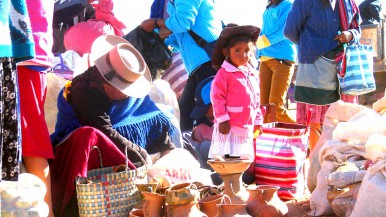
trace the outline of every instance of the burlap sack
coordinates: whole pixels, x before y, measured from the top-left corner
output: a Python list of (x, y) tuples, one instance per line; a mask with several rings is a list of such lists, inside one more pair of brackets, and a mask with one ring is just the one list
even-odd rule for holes
[(358, 193), (358, 197), (351, 215), (349, 217), (365, 217), (386, 216), (386, 184), (386, 160), (381, 160), (369, 168), (366, 173)]
[(334, 212), (337, 216), (342, 216), (349, 217), (351, 214), (354, 208), (355, 203), (356, 203), (358, 192), (360, 188), (361, 183), (356, 183), (358, 184), (354, 184), (350, 185), (344, 189), (341, 193), (337, 195), (333, 201), (332, 200), (331, 206)]

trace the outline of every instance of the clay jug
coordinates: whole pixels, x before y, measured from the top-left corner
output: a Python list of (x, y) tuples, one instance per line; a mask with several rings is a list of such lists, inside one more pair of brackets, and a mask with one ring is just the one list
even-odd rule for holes
[(214, 217), (232, 217), (236, 216), (241, 217), (249, 217), (252, 215), (249, 215), (246, 208), (247, 204), (232, 204), (230, 198), (226, 194), (223, 198), (221, 203), (216, 205), (218, 209), (217, 215)]
[(165, 195), (161, 195), (156, 193), (148, 192), (142, 192), (143, 197), (144, 195), (145, 200), (143, 208), (143, 212), (145, 217), (160, 217), (164, 216), (165, 208)]
[(130, 217), (144, 217), (144, 215), (143, 210), (139, 209), (134, 209), (130, 211), (129, 216)]
[(177, 184), (173, 186), (168, 190), (167, 189), (166, 198), (166, 203), (169, 205), (178, 205), (187, 204), (193, 202), (197, 202), (197, 201), (199, 197), (199, 192), (194, 184), (188, 183), (180, 183), (182, 184)]
[(197, 204), (198, 206), (197, 202), (193, 202), (191, 203), (179, 205), (166, 205), (166, 216), (169, 217), (207, 217), (207, 215), (199, 210)]
[(224, 194), (229, 196), (230, 199), (232, 204), (245, 204), (248, 199), (249, 195), (248, 191), (246, 189), (243, 184), (242, 179), (242, 173), (234, 173), (236, 174), (231, 174), (221, 175), (222, 178), (224, 182)]
[(207, 215), (209, 217), (214, 217), (218, 214), (217, 213), (218, 210), (216, 205), (221, 203), (225, 195), (219, 194), (217, 195), (212, 195), (202, 198), (199, 202), (200, 211), (201, 211)]
[(288, 208), (286, 204), (278, 198), (277, 192), (280, 188), (278, 186), (260, 185), (258, 186), (250, 186), (246, 189), (249, 193), (249, 197), (247, 201), (247, 210), (250, 215), (254, 217), (282, 217), (288, 212)]

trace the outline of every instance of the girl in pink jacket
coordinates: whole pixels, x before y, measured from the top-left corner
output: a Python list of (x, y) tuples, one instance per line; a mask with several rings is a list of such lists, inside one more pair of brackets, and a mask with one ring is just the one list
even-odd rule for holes
[(208, 158), (213, 158), (217, 156), (222, 157), (227, 154), (234, 156), (239, 156), (244, 159), (253, 159), (253, 138), (255, 132), (260, 133), (263, 122), (263, 118), (260, 110), (259, 85), (258, 73), (250, 63), (250, 61), (253, 56), (253, 46), (256, 42), (260, 31), (258, 27), (248, 25), (242, 26), (232, 24), (224, 28), (217, 43), (212, 59), (213, 67), (219, 69), (213, 81), (211, 91), (211, 98), (214, 114), (214, 128), (211, 145)]

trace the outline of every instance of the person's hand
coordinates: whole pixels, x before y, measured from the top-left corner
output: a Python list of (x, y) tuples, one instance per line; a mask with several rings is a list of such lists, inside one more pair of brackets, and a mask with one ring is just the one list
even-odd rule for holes
[(348, 42), (352, 41), (353, 37), (353, 34), (349, 31), (344, 31), (339, 34), (340, 35), (335, 36), (334, 40), (336, 40), (340, 42), (341, 43), (350, 43)]
[(224, 121), (226, 122), (219, 123), (219, 132), (222, 134), (228, 134), (230, 132), (230, 128), (229, 121)]
[(142, 22), (140, 26), (141, 28), (147, 32), (152, 32), (156, 27), (155, 19), (149, 19), (142, 21)]
[(262, 127), (261, 125), (255, 125), (254, 127), (254, 131), (253, 138), (255, 139), (260, 136), (263, 132)]
[(167, 38), (168, 36), (172, 34), (172, 31), (166, 28), (163, 28), (159, 29), (158, 33), (160, 38), (163, 40)]

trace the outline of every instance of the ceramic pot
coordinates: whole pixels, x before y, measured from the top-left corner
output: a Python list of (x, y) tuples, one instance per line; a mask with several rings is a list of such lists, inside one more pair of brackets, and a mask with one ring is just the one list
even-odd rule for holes
[(216, 205), (217, 207), (217, 215), (214, 217), (232, 217), (236, 216), (241, 217), (250, 217), (246, 209), (246, 204), (232, 204), (229, 196), (225, 195), (222, 199), (221, 203)]
[(197, 201), (199, 197), (199, 192), (196, 187), (196, 186), (190, 183), (180, 183), (182, 184), (177, 184), (173, 186), (167, 191), (166, 196), (166, 203), (169, 205), (179, 205), (191, 203), (193, 202), (197, 202)]
[(139, 209), (134, 209), (130, 211), (129, 216), (130, 217), (144, 217), (144, 215), (143, 210)]
[(199, 210), (197, 204), (197, 202), (193, 202), (191, 203), (179, 205), (166, 205), (166, 216), (169, 217), (207, 217), (207, 215)]
[(141, 200), (135, 204), (134, 208), (139, 209), (143, 209), (144, 203), (144, 197), (142, 193), (143, 192), (151, 192), (156, 193), (157, 183), (138, 183), (136, 184), (135, 184), (138, 190), (138, 192), (140, 195)]
[(217, 214), (218, 210), (216, 205), (221, 203), (225, 195), (221, 194), (217, 194), (219, 195), (212, 195), (202, 198), (199, 202), (200, 211), (201, 211), (207, 215), (209, 217), (215, 217)]
[(142, 195), (144, 196), (145, 200), (143, 208), (143, 212), (145, 217), (160, 217), (164, 216), (165, 208), (165, 195), (161, 195), (156, 193), (148, 192), (143, 192)]
[(281, 217), (288, 213), (288, 208), (286, 204), (278, 198), (277, 192), (280, 188), (278, 186), (261, 185), (257, 186), (251, 186), (246, 189), (249, 193), (249, 197), (247, 201), (247, 210), (250, 215), (254, 217)]
[(242, 181), (242, 173), (237, 173), (235, 174), (231, 174), (221, 175), (222, 178), (224, 182), (224, 194), (229, 196), (230, 199), (232, 204), (246, 204), (247, 200), (248, 200), (249, 194), (247, 190), (245, 188)]

